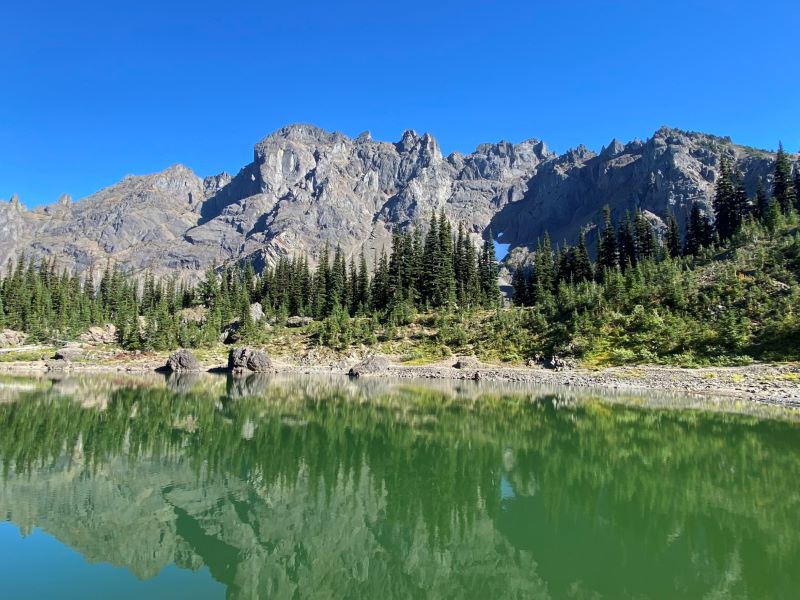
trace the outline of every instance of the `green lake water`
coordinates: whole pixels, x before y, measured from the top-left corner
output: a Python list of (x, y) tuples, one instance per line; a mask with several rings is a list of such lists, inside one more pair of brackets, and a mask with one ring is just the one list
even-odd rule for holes
[(351, 381), (342, 378), (94, 377), (59, 379), (0, 378), (0, 598), (165, 598), (486, 599), (800, 599), (800, 427), (794, 414), (740, 414), (741, 407), (712, 402), (710, 411), (680, 398), (603, 397), (598, 393), (534, 389), (478, 383)]

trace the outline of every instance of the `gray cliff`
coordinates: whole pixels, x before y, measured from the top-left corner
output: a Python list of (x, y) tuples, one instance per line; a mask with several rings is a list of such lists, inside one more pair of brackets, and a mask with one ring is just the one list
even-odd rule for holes
[(177, 271), (193, 279), (209, 266), (250, 258), (260, 267), (283, 255), (307, 254), (313, 264), (325, 244), (341, 244), (346, 256), (364, 251), (369, 258), (389, 245), (393, 228), (425, 225), (433, 212), (443, 210), (452, 221), (462, 223), (477, 241), (491, 232), (516, 255), (527, 253), (546, 230), (555, 241), (575, 241), (581, 227), (588, 226), (590, 239), (605, 203), (610, 205), (616, 217), (638, 208), (649, 213), (656, 224), (671, 209), (683, 226), (691, 202), (698, 201), (709, 211), (721, 157), (727, 157), (744, 173), (747, 190), (753, 194), (759, 175), (769, 184), (775, 155), (734, 144), (727, 138), (663, 128), (646, 141), (612, 142), (598, 154), (581, 146), (558, 156), (537, 140), (482, 144), (472, 153), (443, 156), (433, 136), (408, 130), (397, 143), (374, 141), (367, 132), (354, 139), (309, 125), (293, 125), (274, 132), (256, 144), (253, 161), (232, 177), (225, 173), (202, 179), (180, 164), (153, 175), (132, 176), (75, 203), (65, 196), (55, 204), (27, 211), (17, 198), (0, 203), (0, 260), (4, 263), (20, 254), (57, 257), (63, 267), (99, 270), (111, 259), (138, 273), (146, 269), (162, 274)]

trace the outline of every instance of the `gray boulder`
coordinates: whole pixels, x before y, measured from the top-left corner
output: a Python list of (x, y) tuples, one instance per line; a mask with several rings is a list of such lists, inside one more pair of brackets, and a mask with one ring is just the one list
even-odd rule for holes
[(261, 303), (255, 302), (250, 305), (250, 316), (254, 323), (258, 323), (264, 316), (264, 312)]
[(81, 358), (84, 354), (83, 349), (77, 345), (67, 345), (55, 351), (54, 358), (57, 360), (62, 360), (71, 362)]
[(228, 364), (228, 369), (235, 372), (243, 372), (248, 371), (261, 373), (270, 371), (272, 368), (272, 363), (266, 352), (248, 347), (233, 348), (229, 353)]
[(23, 345), (27, 336), (22, 332), (9, 329), (4, 329), (0, 334), (0, 348), (14, 347)]
[(309, 317), (299, 316), (292, 316), (287, 319), (286, 325), (289, 327), (301, 327), (309, 324), (313, 322), (313, 318)]
[(376, 355), (371, 355), (349, 369), (348, 375), (352, 377), (359, 377), (368, 374), (374, 374), (388, 371), (389, 365), (389, 361), (384, 356)]
[(573, 360), (556, 355), (554, 355), (544, 361), (543, 367), (557, 371), (567, 370), (575, 368), (576, 364), (574, 360)]
[(182, 349), (170, 355), (167, 361), (166, 366), (167, 369), (174, 372), (201, 371), (203, 367), (194, 354), (187, 350)]
[(112, 324), (107, 324), (103, 326), (96, 326), (90, 327), (87, 331), (80, 335), (79, 339), (85, 343), (94, 344), (114, 344), (117, 340), (117, 328)]
[(459, 358), (453, 366), (457, 369), (474, 369), (479, 366), (479, 362), (476, 357), (472, 356), (464, 356)]
[(66, 371), (72, 369), (72, 363), (70, 360), (60, 359), (50, 359), (45, 362), (46, 369), (49, 371)]

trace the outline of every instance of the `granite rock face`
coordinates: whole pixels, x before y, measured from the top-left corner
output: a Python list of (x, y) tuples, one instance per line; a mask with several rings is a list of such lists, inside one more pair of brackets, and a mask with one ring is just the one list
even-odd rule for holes
[(202, 179), (180, 164), (153, 175), (126, 177), (120, 182), (76, 203), (64, 196), (56, 204), (27, 211), (17, 198), (0, 203), (0, 261), (5, 262), (23, 251), (30, 255), (56, 257), (60, 264), (98, 273), (111, 258), (138, 274), (148, 269), (158, 274), (178, 272), (188, 279), (198, 279), (206, 268), (231, 261), (252, 260), (257, 267), (274, 262), (279, 256), (306, 254), (313, 265), (326, 244), (340, 244), (347, 257), (364, 251), (370, 263), (374, 253), (390, 247), (392, 229), (426, 224), (432, 213), (443, 210), (452, 221), (462, 223), (477, 243), (492, 230), (499, 242), (509, 245), (513, 256), (527, 253), (546, 230), (555, 241), (576, 239), (580, 227), (589, 224), (589, 238), (605, 204), (609, 204), (616, 218), (639, 207), (658, 225), (668, 209), (673, 211), (682, 225), (694, 199), (709, 208), (722, 155), (744, 172), (747, 190), (753, 194), (759, 175), (769, 181), (775, 155), (736, 145), (726, 138), (662, 128), (646, 141), (612, 142), (598, 154), (581, 146), (558, 156), (537, 140), (481, 144), (473, 153), (444, 156), (432, 135), (406, 131), (397, 143), (375, 141), (367, 133), (354, 138), (308, 125), (293, 125), (274, 132), (255, 145), (253, 161), (232, 177), (226, 173)]
[(659, 230), (668, 211), (675, 215), (680, 225), (684, 228), (693, 202), (698, 201), (709, 215), (713, 215), (712, 204), (715, 184), (723, 156), (743, 173), (747, 192), (753, 197), (760, 176), (769, 189), (774, 161), (774, 154), (733, 144), (730, 139), (661, 127), (647, 142), (633, 141), (624, 145), (615, 139), (598, 154), (582, 147), (567, 152), (542, 165), (528, 183), (528, 189), (523, 200), (503, 206), (492, 219), (492, 228), (510, 248), (532, 249), (546, 230), (555, 243), (565, 239), (574, 243), (581, 227), (586, 226), (587, 237), (593, 242), (602, 219), (602, 208), (608, 203), (616, 220), (639, 208)]

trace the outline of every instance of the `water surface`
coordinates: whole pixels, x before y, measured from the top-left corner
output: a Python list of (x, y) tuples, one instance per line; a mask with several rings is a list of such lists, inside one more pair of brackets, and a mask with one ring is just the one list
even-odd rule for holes
[(310, 378), (276, 379), (197, 376), (165, 379), (81, 378), (0, 381), (0, 573), (4, 598), (530, 598), (577, 599), (796, 598), (800, 585), (800, 426), (791, 420), (699, 409), (677, 410), (681, 400), (618, 398), (482, 384), (433, 384)]

